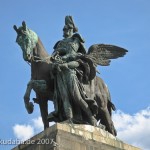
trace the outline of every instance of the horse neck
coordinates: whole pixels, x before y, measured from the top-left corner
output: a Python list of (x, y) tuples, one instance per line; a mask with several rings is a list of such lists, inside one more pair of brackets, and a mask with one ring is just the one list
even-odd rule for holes
[(35, 52), (34, 56), (36, 56), (42, 59), (49, 56), (49, 55), (45, 49), (39, 37), (38, 39), (38, 43), (36, 45)]
[[(38, 62), (32, 61), (31, 64), (31, 78), (35, 80), (43, 80), (41, 79), (45, 80), (47, 78), (45, 77), (48, 72), (49, 74), (48, 69), (49, 71), (48, 63), (44, 62)], [(42, 43), (40, 39), (38, 39), (38, 44), (37, 42), (35, 49), (34, 47), (33, 55), (36, 57), (33, 59), (37, 60), (35, 59), (40, 60), (37, 58), (40, 58), (42, 60), (49, 56)]]

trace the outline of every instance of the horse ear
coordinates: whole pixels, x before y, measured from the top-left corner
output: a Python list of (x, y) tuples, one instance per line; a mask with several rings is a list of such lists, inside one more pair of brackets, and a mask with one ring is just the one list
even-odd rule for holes
[(22, 24), (24, 30), (28, 29), (27, 28), (25, 21), (23, 21)]
[(13, 26), (13, 27), (16, 32), (18, 33), (18, 30), (16, 25)]

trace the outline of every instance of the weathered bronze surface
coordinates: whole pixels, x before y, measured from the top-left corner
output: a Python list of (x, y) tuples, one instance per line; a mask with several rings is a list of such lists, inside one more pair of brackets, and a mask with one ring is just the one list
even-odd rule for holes
[[(36, 33), (28, 28), (25, 22), (22, 22), (22, 26), (18, 28), (14, 24), (14, 28), (17, 33), (17, 37), (16, 41), (20, 46), (23, 52), (23, 56), (24, 60), (31, 64), (31, 79), (27, 85), (27, 88), (24, 97), (25, 106), (29, 114), (33, 112), (33, 104), (30, 100), (30, 95), (32, 88), (36, 94), (36, 98), (33, 98), (34, 102), (38, 103), (40, 107), (42, 119), (44, 124), (44, 130), (49, 126), (49, 121), (62, 122), (67, 120), (70, 122), (80, 124), (89, 124), (95, 126), (97, 125), (97, 121), (100, 121), (100, 124), (104, 125), (106, 130), (116, 136), (116, 131), (111, 118), (111, 113), (112, 109), (115, 110), (115, 106), (111, 101), (110, 93), (107, 87), (101, 78), (96, 76), (96, 65), (108, 66), (111, 59), (122, 57), (126, 54), (127, 50), (117, 46), (104, 44), (97, 44), (93, 45), (89, 48), (87, 53), (84, 44), (84, 40), (79, 33), (77, 33), (78, 30), (74, 23), (72, 16), (65, 16), (65, 25), (63, 29), (63, 35), (64, 39), (57, 42), (54, 47), (54, 51), (52, 55), (48, 55), (40, 39)], [(55, 110), (48, 114), (48, 100), (53, 101)]]

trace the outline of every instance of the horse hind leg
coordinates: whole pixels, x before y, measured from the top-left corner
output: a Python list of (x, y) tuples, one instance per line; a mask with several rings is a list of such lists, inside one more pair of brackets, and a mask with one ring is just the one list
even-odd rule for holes
[(105, 125), (106, 129), (106, 131), (107, 131), (115, 136), (117, 135), (117, 133), (112, 120), (108, 110), (106, 109), (102, 109), (104, 108), (100, 109), (101, 116), (100, 121), (101, 124)]
[[(104, 125), (105, 125), (107, 131), (114, 135), (115, 137), (117, 134), (117, 133), (114, 126), (113, 122), (111, 118), (111, 110), (112, 108), (115, 109), (115, 106), (111, 103), (111, 99), (109, 91), (106, 85), (103, 81), (104, 80), (100, 80), (99, 78), (98, 83), (98, 90), (97, 88), (98, 93), (96, 95), (96, 101), (99, 107), (99, 111), (97, 117), (98, 120), (100, 120), (100, 123)], [(112, 107), (107, 107), (110, 106)]]
[(107, 105), (108, 107), (108, 102), (106, 97), (102, 97), (101, 95), (101, 97), (97, 95), (96, 98), (96, 100), (99, 106), (98, 113), (96, 118), (98, 119), (96, 120), (100, 120), (100, 123), (106, 127), (106, 131), (107, 131), (112, 134), (116, 136), (116, 131), (114, 127), (113, 122), (111, 118), (111, 115), (109, 111)]

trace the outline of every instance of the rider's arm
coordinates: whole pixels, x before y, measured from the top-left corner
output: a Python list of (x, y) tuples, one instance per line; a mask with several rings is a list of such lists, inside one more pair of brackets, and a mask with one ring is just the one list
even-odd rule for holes
[(79, 62), (76, 61), (72, 61), (68, 63), (67, 62), (68, 68), (73, 69), (79, 67)]
[(60, 64), (58, 65), (60, 69), (68, 69), (66, 68), (74, 69), (78, 67), (79, 67), (79, 62), (75, 61), (71, 61), (71, 62)]

